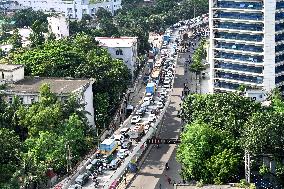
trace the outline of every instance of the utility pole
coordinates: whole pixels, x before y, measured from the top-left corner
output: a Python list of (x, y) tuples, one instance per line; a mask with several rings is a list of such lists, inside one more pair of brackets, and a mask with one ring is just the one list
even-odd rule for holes
[(246, 149), (245, 151), (245, 174), (246, 182), (249, 183), (250, 183), (250, 166), (251, 168), (250, 155), (249, 153)]
[(67, 173), (72, 169), (71, 164), (71, 157), (72, 159), (71, 154), (71, 150), (69, 144), (67, 144), (66, 143), (65, 148), (67, 148), (66, 158), (67, 162), (67, 167), (66, 165)]

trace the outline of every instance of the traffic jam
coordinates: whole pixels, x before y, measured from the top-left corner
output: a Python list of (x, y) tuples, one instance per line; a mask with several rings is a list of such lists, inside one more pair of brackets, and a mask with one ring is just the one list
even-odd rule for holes
[[(173, 30), (168, 29), (163, 38), (163, 43), (159, 53), (153, 51), (152, 55), (149, 55), (148, 65), (150, 68), (151, 72), (144, 76), (143, 80), (146, 86), (146, 88), (144, 96), (139, 104), (131, 114), (128, 119), (130, 123), (120, 127), (112, 136), (106, 139), (99, 145), (99, 149), (96, 154), (96, 158), (91, 161), (86, 167), (86, 171), (78, 176), (75, 180), (74, 184), (69, 187), (69, 189), (94, 188), (103, 188), (117, 169), (123, 164), (130, 164), (130, 162), (123, 161), (127, 158), (135, 147), (141, 140), (144, 135), (148, 132), (150, 127), (154, 127), (160, 116), (160, 112), (164, 109), (167, 101), (172, 90), (177, 55), (176, 50), (177, 46), (174, 42)], [(109, 188), (115, 188), (119, 183), (115, 183)]]

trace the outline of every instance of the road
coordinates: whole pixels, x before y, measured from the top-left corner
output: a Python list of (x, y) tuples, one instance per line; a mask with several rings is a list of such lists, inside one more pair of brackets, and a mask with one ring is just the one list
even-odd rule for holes
[[(135, 179), (131, 183), (128, 188), (143, 189), (160, 189), (160, 183), (163, 188), (173, 188), (173, 185), (169, 185), (166, 180), (166, 175), (168, 175), (173, 181), (177, 182), (181, 181), (181, 177), (179, 175), (180, 169), (180, 165), (176, 162), (175, 157), (177, 145), (173, 144), (169, 145), (164, 144), (159, 146), (160, 148), (153, 147), (148, 155)], [(160, 133), (160, 138), (178, 138), (179, 133), (182, 125), (180, 118), (177, 117), (177, 114), (180, 108), (181, 98), (183, 87), (185, 82), (184, 69), (184, 61), (178, 61), (176, 67), (175, 72), (176, 70), (172, 94), (170, 98), (170, 103), (167, 109), (162, 121), (162, 125)], [(170, 169), (166, 171), (165, 169), (165, 165), (168, 161)]]

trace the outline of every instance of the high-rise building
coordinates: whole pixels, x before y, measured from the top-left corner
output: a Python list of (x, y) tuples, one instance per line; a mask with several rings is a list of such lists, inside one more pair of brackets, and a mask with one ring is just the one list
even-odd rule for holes
[(251, 89), (259, 89), (268, 92), (278, 86), (283, 92), (284, 88), (284, 0), (209, 0), (209, 16), (210, 38), (209, 62), (210, 64), (210, 92), (219, 92), (234, 91), (243, 85)]

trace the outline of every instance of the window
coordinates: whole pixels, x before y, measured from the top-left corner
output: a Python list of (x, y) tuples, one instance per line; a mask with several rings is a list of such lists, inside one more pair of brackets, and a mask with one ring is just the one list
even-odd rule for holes
[(33, 104), (35, 100), (32, 96), (31, 100), (31, 104)]
[(22, 105), (24, 100), (23, 98), (24, 97), (20, 97), (19, 100)]
[(13, 100), (13, 97), (8, 97), (8, 103), (11, 104), (12, 104)]

